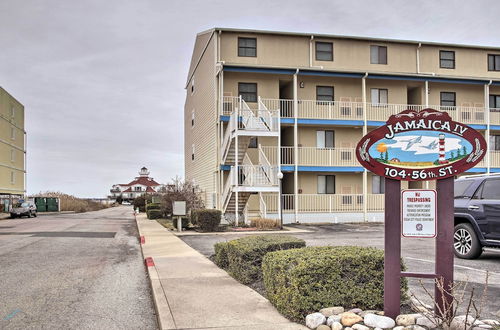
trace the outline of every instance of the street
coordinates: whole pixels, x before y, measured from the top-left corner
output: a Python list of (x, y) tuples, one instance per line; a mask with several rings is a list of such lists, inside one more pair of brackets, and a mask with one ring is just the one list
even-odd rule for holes
[[(489, 284), (482, 315), (488, 318), (496, 318), (500, 317), (500, 266), (500, 250), (488, 250), (477, 260), (466, 260), (455, 258), (455, 280), (468, 281), (469, 285), (467, 292), (471, 293), (471, 288), (475, 287), (475, 296), (480, 296), (484, 288), (486, 273), (489, 272)], [(293, 225), (294, 227), (311, 231), (307, 233), (294, 233), (290, 235), (304, 239), (307, 246), (348, 245), (369, 246), (383, 249), (384, 241), (383, 224), (377, 223), (367, 223), (365, 224), (343, 224), (316, 226)], [(433, 272), (434, 262), (434, 239), (413, 239), (404, 238), (402, 242), (402, 254), (409, 272)], [(185, 236), (181, 237), (185, 242), (208, 257), (214, 253), (213, 245), (217, 242), (240, 238), (241, 234), (223, 234), (219, 235), (207, 235)], [(414, 293), (426, 303), (431, 303), (418, 279), (409, 279), (410, 292)], [(433, 294), (433, 284), (431, 280), (423, 280), (422, 284)]]
[(58, 215), (40, 215), (36, 218), (25, 218), (0, 221), (0, 297), (0, 329), (156, 329), (156, 320), (149, 287), (137, 237), (137, 230), (131, 207), (122, 206), (89, 213)]

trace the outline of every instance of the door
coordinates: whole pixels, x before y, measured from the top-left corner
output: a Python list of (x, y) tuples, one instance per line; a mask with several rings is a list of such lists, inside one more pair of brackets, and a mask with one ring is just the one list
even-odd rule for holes
[(500, 239), (500, 178), (490, 178), (485, 180), (469, 203), (468, 209), (470, 214), (474, 216), (486, 239)]

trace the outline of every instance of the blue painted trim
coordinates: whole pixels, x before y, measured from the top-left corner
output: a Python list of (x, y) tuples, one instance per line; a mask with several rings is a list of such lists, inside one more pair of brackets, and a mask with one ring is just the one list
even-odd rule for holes
[[(366, 78), (370, 79), (397, 80), (424, 81), (447, 83), (464, 84), (483, 85), (489, 83), (489, 80), (481, 80), (445, 78), (426, 76), (395, 75), (375, 74), (371, 74)], [(292, 75), (296, 73), (295, 69), (267, 68), (239, 66), (224, 65), (223, 71), (230, 72), (268, 73), (273, 74), (285, 74)], [(361, 73), (337, 72), (329, 71), (307, 70), (299, 69), (299, 75), (320, 76), (345, 77), (352, 78), (361, 78), (365, 75)], [(500, 85), (500, 81), (494, 81), (491, 85)]]
[(230, 72), (240, 72), (259, 73), (280, 74), (287, 74), (291, 75), (295, 74), (296, 70), (288, 69), (282, 69), (272, 68), (274, 69), (266, 68), (256, 68), (252, 67), (236, 66), (230, 66), (224, 65), (223, 70), (223, 71)]
[(365, 171), (363, 167), (348, 167), (326, 166), (298, 166), (298, 171), (311, 172), (360, 172)]
[(477, 130), (486, 130), (487, 128), (487, 126), (485, 125), (470, 124), (466, 124), (469, 126)]
[(283, 124), (294, 124), (294, 119), (292, 118), (280, 118), (280, 123)]
[(335, 125), (356, 126), (361, 126), (363, 125), (363, 121), (357, 120), (341, 120), (319, 119), (298, 119), (298, 123), (301, 124), (323, 125)]
[(500, 130), (500, 125), (490, 125), (490, 129), (493, 130)]
[(429, 77), (404, 76), (391, 75), (370, 75), (366, 78), (371, 79), (396, 80), (404, 80), (421, 81), (425, 81), (445, 83), (465, 84), (469, 84), (482, 85), (489, 83), (489, 81), (484, 80), (458, 79), (449, 78)]
[(293, 172), (295, 168), (294, 166), (290, 166), (286, 165), (287, 166), (281, 166), (281, 171), (286, 172)]
[(490, 172), (499, 173), (500, 173), (500, 168), (490, 168)]
[(231, 168), (231, 166), (229, 165), (220, 165), (220, 169), (224, 171), (229, 171)]
[(230, 116), (226, 115), (221, 115), (220, 117), (220, 121), (227, 122), (229, 122), (230, 118)]
[(299, 70), (299, 75), (306, 76), (324, 76), (339, 77), (358, 78), (362, 78), (365, 74), (355, 73), (336, 72), (322, 71), (303, 70)]

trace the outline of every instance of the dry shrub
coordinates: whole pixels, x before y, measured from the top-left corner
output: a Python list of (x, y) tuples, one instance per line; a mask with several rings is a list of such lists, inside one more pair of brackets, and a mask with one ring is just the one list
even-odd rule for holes
[(50, 191), (41, 193), (29, 197), (58, 197), (60, 200), (60, 211), (71, 211), (79, 213), (101, 210), (110, 206), (104, 204), (87, 199), (78, 198), (78, 197), (60, 192), (53, 192)]
[(275, 229), (279, 227), (278, 221), (275, 219), (262, 218), (258, 218), (256, 219), (252, 219), (250, 222), (250, 227), (254, 227), (258, 229)]

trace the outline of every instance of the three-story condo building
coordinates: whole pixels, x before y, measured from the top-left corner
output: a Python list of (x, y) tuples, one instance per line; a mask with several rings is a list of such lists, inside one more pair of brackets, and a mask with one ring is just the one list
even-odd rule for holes
[[(369, 221), (382, 218), (384, 179), (365, 171), (356, 160), (354, 149), (362, 135), (385, 123), (389, 116), (406, 109), (420, 110), (428, 107), (447, 111), (454, 120), (467, 124), (480, 131), (488, 141), (489, 151), (483, 162), (471, 171), (477, 173), (500, 172), (500, 48), (316, 34), (214, 28), (197, 35), (186, 85), (185, 120), (185, 176), (200, 185), (207, 207), (217, 208), (240, 222), (252, 216), (283, 217), (285, 222)], [(433, 182), (410, 182), (402, 185), (411, 188), (433, 186)]]
[(0, 210), (8, 211), (14, 201), (15, 200), (25, 195), (26, 159), (26, 133), (24, 127), (24, 106), (0, 86), (0, 205)]

